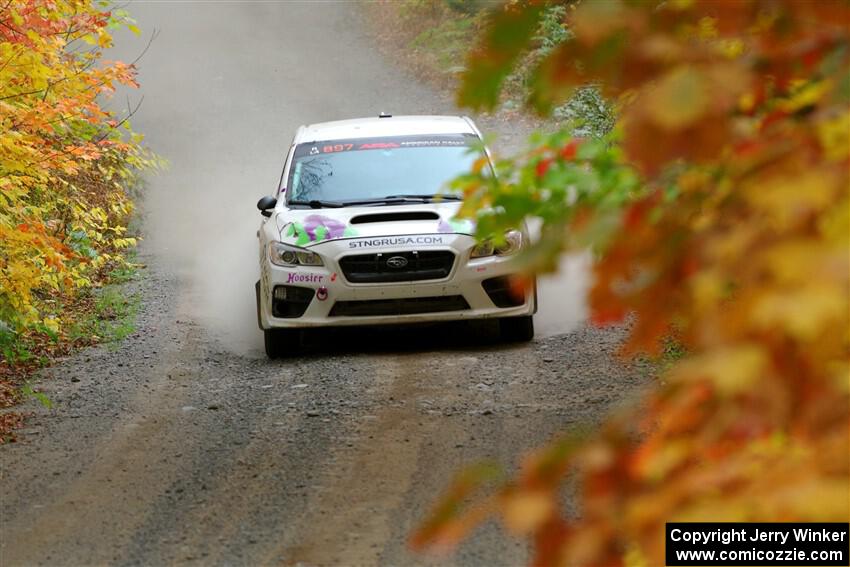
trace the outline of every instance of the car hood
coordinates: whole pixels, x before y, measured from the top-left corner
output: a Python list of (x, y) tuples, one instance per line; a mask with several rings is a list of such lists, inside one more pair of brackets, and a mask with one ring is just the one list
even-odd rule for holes
[(279, 241), (306, 247), (326, 241), (349, 238), (419, 234), (474, 234), (475, 226), (474, 221), (454, 218), (461, 205), (458, 201), (437, 203), (384, 206), (373, 206), (313, 209), (294, 209), (277, 212), (272, 219), (279, 233)]

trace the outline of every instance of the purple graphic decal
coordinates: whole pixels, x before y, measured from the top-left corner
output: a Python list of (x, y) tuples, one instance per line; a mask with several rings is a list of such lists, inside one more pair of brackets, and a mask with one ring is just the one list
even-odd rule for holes
[(342, 237), (346, 229), (346, 224), (332, 218), (320, 215), (310, 215), (304, 219), (303, 226), (311, 241), (318, 241), (330, 238), (338, 238)]
[(438, 224), (438, 233), (456, 233), (473, 234), (475, 231), (475, 222), (469, 219), (450, 219), (448, 222), (441, 218)]

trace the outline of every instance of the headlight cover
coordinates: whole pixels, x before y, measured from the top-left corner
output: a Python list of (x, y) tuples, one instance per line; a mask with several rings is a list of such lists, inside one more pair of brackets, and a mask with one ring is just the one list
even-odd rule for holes
[(279, 242), (271, 242), (269, 245), (269, 258), (272, 263), (279, 266), (291, 267), (298, 266), (323, 266), (323, 262), (320, 256), (313, 252), (297, 247)]
[(470, 256), (471, 260), (472, 259), (496, 255), (503, 255), (501, 256), (511, 255), (519, 251), (523, 245), (523, 235), (521, 231), (517, 230), (510, 230), (505, 233), (505, 241), (495, 246), (492, 240), (486, 240), (473, 247)]

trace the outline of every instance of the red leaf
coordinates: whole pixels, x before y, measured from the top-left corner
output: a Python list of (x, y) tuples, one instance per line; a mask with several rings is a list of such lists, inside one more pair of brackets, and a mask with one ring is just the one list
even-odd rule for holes
[(561, 158), (565, 160), (571, 160), (575, 158), (578, 148), (580, 144), (580, 140), (573, 139), (562, 148), (560, 154)]

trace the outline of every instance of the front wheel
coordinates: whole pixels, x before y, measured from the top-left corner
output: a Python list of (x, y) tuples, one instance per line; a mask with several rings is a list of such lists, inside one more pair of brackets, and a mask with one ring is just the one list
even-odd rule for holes
[(534, 336), (533, 316), (521, 316), (519, 317), (511, 317), (499, 319), (500, 337), (507, 342), (527, 342), (532, 340)]
[(300, 330), (292, 329), (264, 329), (264, 341), (265, 351), (269, 359), (280, 358), (286, 356), (292, 356), (298, 353), (301, 345), (301, 334)]

